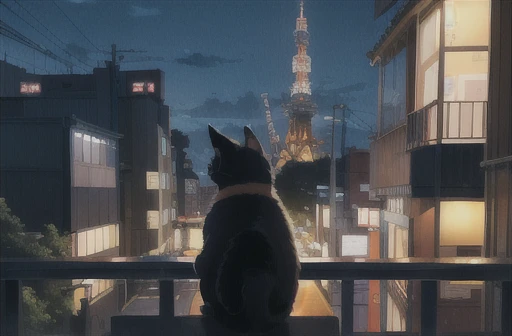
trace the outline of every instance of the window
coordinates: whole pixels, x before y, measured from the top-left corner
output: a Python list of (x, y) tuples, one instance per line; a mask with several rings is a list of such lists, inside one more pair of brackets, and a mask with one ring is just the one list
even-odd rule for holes
[(83, 141), (83, 162), (87, 163), (91, 163), (91, 136), (86, 134), (84, 134)]
[(461, 0), (447, 0), (444, 5), (445, 7), (445, 46), (487, 46), (489, 42), (490, 12), (490, 0), (473, 1)]
[(433, 101), (437, 99), (439, 65), (438, 61), (439, 57), (440, 27), (440, 10), (438, 8), (420, 23), (420, 31), (418, 45), (417, 77), (416, 94), (416, 108), (419, 109), (429, 104)]
[(445, 101), (487, 101), (488, 75), (488, 62), (489, 56), (487, 51), (473, 51), (468, 52), (445, 52), (445, 88), (444, 97)]
[(159, 176), (158, 172), (148, 172), (146, 173), (147, 185), (147, 189), (150, 190), (158, 190), (160, 185)]
[(484, 235), (485, 209), (485, 202), (446, 201), (442, 201), (440, 205), (441, 218), (440, 219), (440, 246), (479, 246), (483, 245)]
[(105, 166), (107, 165), (107, 142), (105, 139), (101, 139), (100, 142), (100, 165)]
[(73, 153), (74, 161), (81, 162), (83, 159), (83, 134), (79, 132), (74, 131), (73, 134), (74, 134), (73, 139)]
[(114, 140), (108, 140), (108, 145), (106, 148), (106, 162), (108, 167), (115, 167), (116, 159), (116, 141)]
[(160, 215), (159, 211), (147, 211), (147, 228), (150, 229), (158, 229), (159, 227)]
[(160, 182), (160, 189), (166, 189), (166, 175), (165, 173), (161, 173)]
[(90, 163), (99, 165), (100, 163), (100, 139), (96, 138), (97, 137), (92, 137), (92, 159)]
[(381, 112), (381, 118), (380, 133), (386, 133), (401, 123), (405, 121), (406, 111), (406, 47), (401, 52), (396, 55), (390, 62), (384, 65), (383, 74)]
[(167, 141), (165, 137), (161, 137), (161, 152), (163, 156), (166, 156), (167, 154)]
[(23, 94), (37, 94), (41, 93), (41, 85), (40, 83), (28, 82), (21, 82), (20, 85), (20, 93)]

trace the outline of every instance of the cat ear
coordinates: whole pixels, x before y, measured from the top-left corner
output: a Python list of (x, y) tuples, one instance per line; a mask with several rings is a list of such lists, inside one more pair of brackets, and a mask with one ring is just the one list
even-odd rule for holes
[(244, 128), (245, 142), (245, 147), (255, 150), (262, 155), (264, 155), (263, 150), (261, 144), (255, 135), (249, 127), (245, 126)]
[(236, 145), (230, 140), (219, 132), (212, 126), (209, 124), (208, 126), (210, 139), (213, 147), (215, 148), (213, 149), (218, 149), (219, 152), (221, 152), (225, 149), (231, 148), (235, 148)]

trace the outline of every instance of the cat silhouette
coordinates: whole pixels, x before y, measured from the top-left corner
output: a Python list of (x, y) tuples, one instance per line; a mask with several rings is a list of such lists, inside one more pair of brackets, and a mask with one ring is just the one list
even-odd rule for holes
[(290, 314), (297, 293), (300, 265), (291, 231), (289, 218), (283, 210), (283, 206), (272, 187), (271, 169), (261, 145), (254, 133), (248, 127), (244, 127), (245, 145), (241, 145), (219, 133), (216, 129), (209, 125), (209, 134), (215, 154), (209, 167), (209, 175), (214, 183), (218, 185), (219, 191), (214, 204), (206, 217), (203, 232), (204, 246), (194, 265), (197, 274), (200, 279), (200, 291), (205, 304), (201, 309), (202, 313), (228, 328), (240, 332), (269, 330), (280, 326)]

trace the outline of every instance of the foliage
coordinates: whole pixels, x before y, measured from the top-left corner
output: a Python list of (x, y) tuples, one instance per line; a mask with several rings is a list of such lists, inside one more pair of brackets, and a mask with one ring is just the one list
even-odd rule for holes
[[(297, 222), (303, 224), (306, 218), (313, 222), (315, 219), (315, 212), (317, 195), (316, 192), (317, 185), (329, 185), (330, 175), (330, 158), (323, 158), (313, 162), (288, 162), (282, 169), (280, 173), (276, 176), (275, 187), (284, 205), (288, 211), (292, 219)], [(341, 161), (337, 159), (337, 185), (342, 186)]]
[[(39, 239), (25, 232), (25, 226), (17, 216), (13, 215), (6, 203), (4, 198), (0, 198), (0, 225), (1, 233), (0, 238), (2, 258), (47, 258), (64, 257), (70, 255), (70, 238), (66, 235), (60, 235), (56, 227), (52, 224), (44, 225), (43, 237)], [(43, 331), (50, 331), (63, 324), (64, 318), (71, 313), (73, 306), (73, 300), (61, 290), (69, 285), (69, 281), (51, 281), (24, 283), (28, 286), (22, 288), (24, 324), (28, 333), (39, 334)]]
[(179, 151), (183, 151), (186, 148), (188, 148), (190, 144), (189, 137), (186, 135), (181, 131), (177, 129), (172, 129), (171, 132), (171, 142), (174, 147)]
[(50, 314), (47, 314), (48, 302), (39, 298), (34, 290), (30, 287), (22, 287), (22, 299), (23, 297), (22, 307), (25, 317), (31, 317), (24, 319), (24, 323), (26, 331), (30, 334), (39, 330), (45, 330), (49, 324), (56, 322), (52, 318)]

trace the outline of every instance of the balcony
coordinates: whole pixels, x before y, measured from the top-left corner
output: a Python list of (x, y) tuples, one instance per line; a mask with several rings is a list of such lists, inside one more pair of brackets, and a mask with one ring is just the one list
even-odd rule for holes
[[(304, 280), (342, 280), (341, 297), (341, 335), (437, 335), (437, 301), (439, 280), (488, 281), (501, 282), (501, 333), (463, 333), (467, 335), (512, 335), (512, 259), (456, 258), (427, 259), (411, 258), (392, 260), (373, 260), (354, 258), (331, 259), (327, 258), (310, 258), (303, 260), (300, 278)], [(193, 259), (189, 258), (162, 257), (126, 258), (78, 258), (59, 260), (39, 260), (3, 259), (0, 265), (2, 288), (2, 334), (13, 335), (21, 335), (20, 300), (20, 281), (27, 280), (62, 279), (150, 279), (159, 281), (159, 316), (112, 316), (111, 335), (125, 334), (129, 329), (131, 335), (139, 335), (136, 328), (140, 328), (140, 335), (189, 335), (218, 334), (215, 324), (207, 325), (206, 318), (189, 316), (176, 316), (173, 280), (198, 278), (193, 269)], [(420, 280), (421, 286), (420, 333), (404, 332), (358, 333), (354, 332), (354, 280), (370, 280)], [(290, 335), (340, 335), (335, 317), (291, 317), (288, 321)], [(328, 328), (326, 333), (321, 330)]]
[(487, 101), (448, 101), (443, 103), (442, 132), (438, 132), (438, 102), (434, 101), (421, 109), (411, 113), (407, 117), (407, 150), (411, 150), (420, 147), (436, 144), (439, 140), (443, 144), (485, 143), (486, 133)]

